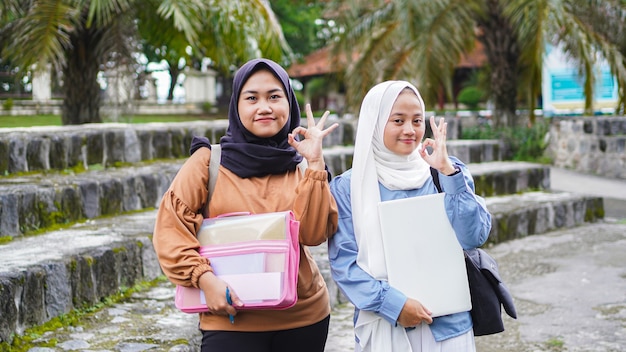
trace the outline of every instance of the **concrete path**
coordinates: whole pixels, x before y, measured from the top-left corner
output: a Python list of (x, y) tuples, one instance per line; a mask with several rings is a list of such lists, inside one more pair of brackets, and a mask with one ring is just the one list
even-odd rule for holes
[(551, 189), (555, 191), (563, 191), (596, 196), (604, 197), (604, 206), (606, 214), (606, 218), (621, 219), (626, 219), (626, 179), (622, 179), (606, 178), (599, 176), (580, 173), (570, 170), (560, 168), (550, 167), (550, 175)]

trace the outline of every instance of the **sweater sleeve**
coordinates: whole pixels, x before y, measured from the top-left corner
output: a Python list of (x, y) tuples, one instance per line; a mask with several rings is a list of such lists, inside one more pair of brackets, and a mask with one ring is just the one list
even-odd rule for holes
[(159, 262), (164, 273), (173, 284), (198, 287), (198, 280), (200, 276), (211, 269), (208, 259), (200, 256), (198, 252), (199, 244), (195, 235), (202, 224), (204, 207), (208, 194), (207, 186), (208, 178), (208, 165), (211, 151), (207, 148), (201, 148), (185, 162), (173, 180), (169, 188), (162, 197), (156, 217), (153, 238), (153, 243)]
[(331, 194), (328, 179), (328, 173), (324, 170), (318, 170), (306, 169), (304, 176), (297, 187), (293, 210), (296, 217), (300, 222), (300, 243), (311, 246), (315, 246), (323, 243), (337, 231), (337, 206), (335, 201)]

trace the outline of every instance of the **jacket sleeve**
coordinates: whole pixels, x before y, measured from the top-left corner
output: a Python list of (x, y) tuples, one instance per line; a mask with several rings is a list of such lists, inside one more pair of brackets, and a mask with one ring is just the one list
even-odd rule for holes
[(159, 262), (164, 273), (173, 284), (198, 287), (198, 280), (200, 276), (211, 269), (209, 261), (198, 253), (199, 243), (196, 238), (196, 234), (203, 220), (203, 211), (208, 194), (207, 184), (208, 180), (208, 165), (210, 157), (210, 148), (201, 148), (190, 157), (183, 165), (173, 180), (169, 188), (162, 197), (157, 214), (153, 236), (153, 243)]
[(331, 181), (331, 189), (337, 203), (339, 214), (338, 232), (328, 240), (328, 250), (332, 276), (340, 289), (358, 310), (372, 311), (378, 314), (394, 326), (407, 298), (404, 294), (389, 285), (387, 281), (377, 280), (361, 268), (357, 263), (357, 256), (358, 250), (353, 228), (349, 187), (350, 181), (340, 176)]
[(318, 170), (306, 169), (303, 177), (296, 189), (296, 193), (293, 210), (296, 217), (300, 222), (300, 243), (310, 246), (316, 246), (324, 242), (336, 232), (337, 228), (337, 205), (330, 191), (327, 171), (323, 170)]
[(451, 157), (452, 163), (462, 171), (452, 176), (447, 176), (440, 173), (439, 177), (442, 189), (446, 194), (445, 198), (447, 215), (457, 235), (459, 242), (464, 249), (476, 248), (484, 244), (488, 237), (491, 229), (491, 215), (487, 209), (485, 202), (483, 198), (475, 194), (473, 179), (467, 167), (455, 157)]

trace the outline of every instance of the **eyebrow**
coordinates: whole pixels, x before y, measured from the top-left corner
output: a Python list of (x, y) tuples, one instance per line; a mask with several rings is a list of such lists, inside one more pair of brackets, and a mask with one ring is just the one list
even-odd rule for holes
[[(247, 91), (242, 91), (241, 94), (259, 94), (259, 92), (255, 90), (245, 90)], [(268, 95), (269, 94), (277, 92), (283, 92), (283, 90), (279, 88), (275, 88), (267, 91)]]

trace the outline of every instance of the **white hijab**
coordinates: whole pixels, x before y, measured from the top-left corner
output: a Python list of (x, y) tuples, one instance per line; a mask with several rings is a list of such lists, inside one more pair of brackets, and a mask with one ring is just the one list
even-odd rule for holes
[[(361, 105), (356, 136), (351, 179), (351, 201), (354, 231), (358, 248), (357, 263), (361, 268), (378, 280), (387, 280), (387, 272), (384, 255), (378, 212), (378, 202), (380, 202), (379, 182), (390, 190), (404, 190), (420, 188), (430, 176), (429, 166), (420, 156), (417, 148), (412, 154), (405, 156), (395, 154), (386, 148), (383, 141), (384, 130), (394, 103), (402, 90), (408, 87), (414, 91), (420, 102), (423, 117), (425, 116), (424, 103), (418, 91), (411, 83), (404, 81), (386, 81), (375, 86), (367, 93)], [(354, 329), (363, 351), (411, 351), (405, 329), (400, 326), (394, 327), (377, 314), (361, 310)]]

